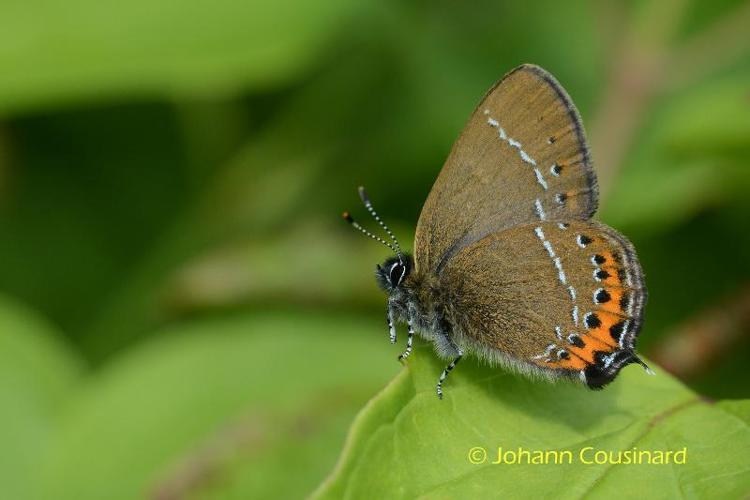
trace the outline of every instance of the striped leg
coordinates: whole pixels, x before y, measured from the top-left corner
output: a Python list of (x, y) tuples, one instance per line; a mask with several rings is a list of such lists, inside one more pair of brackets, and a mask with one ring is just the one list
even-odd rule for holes
[(442, 372), (437, 385), (437, 395), (439, 399), (442, 399), (443, 397), (442, 385), (448, 375), (455, 367), (462, 358), (463, 353), (459, 348), (458, 355)]
[(391, 305), (389, 302), (387, 312), (387, 317), (386, 317), (389, 330), (389, 336), (391, 344), (396, 343), (396, 339), (397, 339), (395, 326), (393, 318), (393, 310)]
[(403, 353), (399, 355), (398, 359), (399, 361), (404, 360), (411, 354), (413, 341), (414, 331), (411, 320), (408, 320), (408, 330), (407, 345), (406, 349)]

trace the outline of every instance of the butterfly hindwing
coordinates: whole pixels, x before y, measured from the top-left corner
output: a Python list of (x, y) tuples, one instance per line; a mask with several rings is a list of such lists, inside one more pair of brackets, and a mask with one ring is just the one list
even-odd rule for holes
[(458, 340), (472, 346), (477, 353), (492, 360), (512, 363), (518, 368), (550, 374), (560, 374), (582, 379), (591, 387), (600, 387), (611, 381), (623, 366), (636, 360), (634, 343), (640, 328), (646, 294), (640, 265), (632, 245), (619, 233), (603, 224), (591, 221), (538, 221), (493, 233), (461, 249), (446, 264), (439, 282), (444, 289), (447, 317)]
[(489, 91), (477, 107), (453, 148), (425, 203), (418, 224), (415, 239), (416, 268), (439, 272), (450, 257), (460, 249), (490, 233), (537, 220), (587, 220), (595, 212), (597, 205), (597, 187), (580, 118), (571, 100), (556, 80), (543, 69), (532, 65), (523, 65), (510, 72)]

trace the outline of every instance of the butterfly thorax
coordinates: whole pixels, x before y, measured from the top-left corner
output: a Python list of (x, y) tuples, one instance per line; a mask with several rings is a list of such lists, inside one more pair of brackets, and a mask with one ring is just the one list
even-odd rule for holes
[(420, 272), (414, 269), (412, 256), (403, 255), (399, 257), (388, 258), (383, 264), (378, 266), (376, 272), (376, 279), (381, 288), (388, 294), (388, 304), (394, 320), (410, 323), (416, 333), (425, 339), (435, 343), (438, 353), (445, 358), (455, 357), (457, 349), (449, 340), (451, 327), (446, 314), (444, 299), (441, 294), (443, 289), (434, 274)]

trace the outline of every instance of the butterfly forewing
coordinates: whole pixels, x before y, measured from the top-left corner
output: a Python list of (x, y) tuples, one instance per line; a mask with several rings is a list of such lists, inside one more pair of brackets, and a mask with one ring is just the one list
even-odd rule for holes
[(610, 382), (623, 366), (634, 361), (632, 349), (641, 324), (643, 306), (646, 295), (640, 265), (631, 244), (616, 231), (600, 223), (589, 221), (552, 222), (548, 221), (521, 225), (493, 233), (461, 249), (445, 265), (440, 280), (446, 299), (452, 304), (448, 316), (455, 335), (475, 346), (478, 352), (493, 360), (517, 360), (516, 366), (579, 377), (595, 388)]
[(579, 115), (567, 94), (551, 75), (537, 66), (523, 65), (508, 74), (490, 90), (474, 112), (451, 152), (425, 203), (418, 224), (415, 239), (415, 268), (439, 273), (450, 257), (463, 247), (492, 232), (538, 220), (586, 220), (595, 212), (597, 203), (597, 188)]

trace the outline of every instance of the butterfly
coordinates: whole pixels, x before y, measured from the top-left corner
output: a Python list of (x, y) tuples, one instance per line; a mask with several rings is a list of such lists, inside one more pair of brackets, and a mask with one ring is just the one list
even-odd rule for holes
[(550, 379), (570, 378), (598, 390), (612, 381), (626, 364), (637, 363), (653, 373), (635, 352), (635, 343), (642, 324), (647, 293), (643, 273), (633, 245), (616, 230), (592, 219), (598, 204), (597, 182), (579, 113), (566, 92), (552, 75), (536, 65), (521, 65), (507, 74), (487, 92), (457, 139), (423, 207), (417, 225), (413, 256), (402, 251), (393, 233), (380, 218), (363, 188), (358, 189), (365, 207), (391, 239), (390, 243), (363, 228), (348, 212), (343, 215), (356, 229), (388, 246), (395, 254), (376, 268), (376, 282), (388, 294), (387, 320), (391, 342), (396, 342), (396, 320), (408, 324), (407, 348), (398, 359), (404, 360), (411, 354), (415, 332), (432, 343), (438, 356), (449, 362), (441, 374), (435, 392), (442, 399), (444, 381), (464, 355), (472, 355), (518, 373)]

